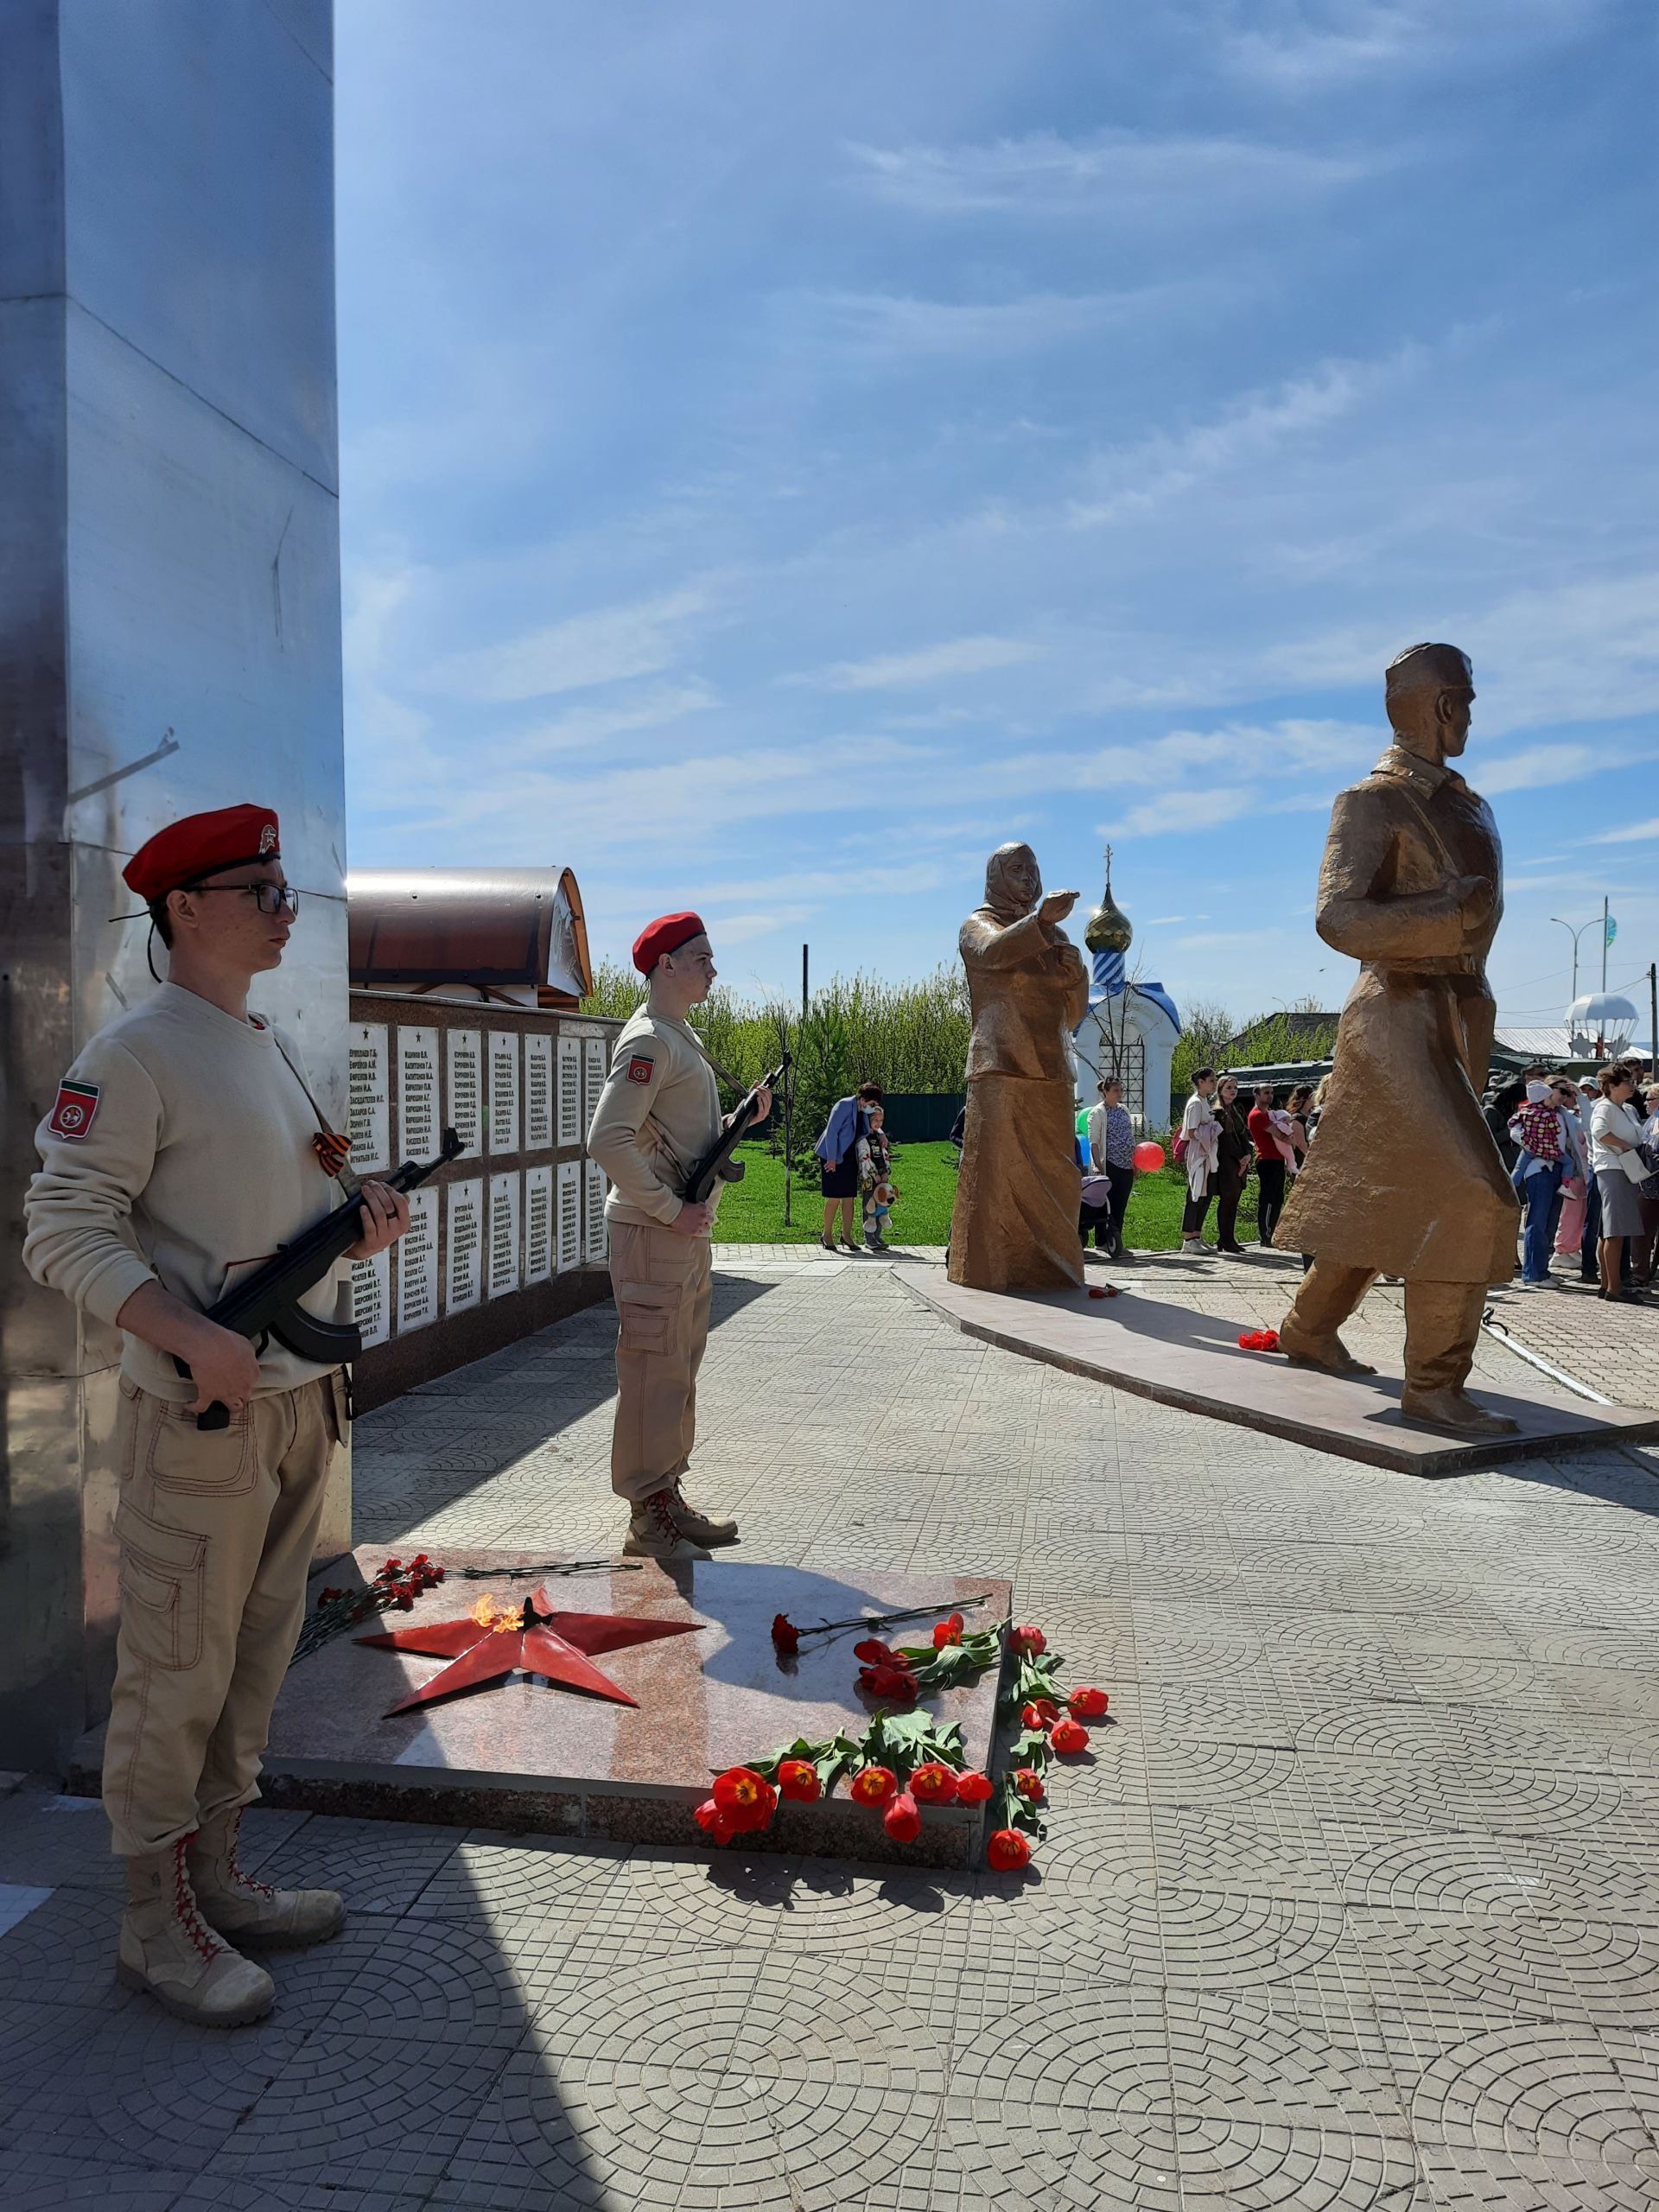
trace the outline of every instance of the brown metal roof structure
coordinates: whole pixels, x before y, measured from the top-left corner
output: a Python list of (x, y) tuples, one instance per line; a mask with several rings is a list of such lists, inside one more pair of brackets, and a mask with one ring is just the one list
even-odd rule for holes
[(534, 987), (541, 1006), (571, 1007), (592, 990), (592, 972), (581, 894), (572, 871), (567, 868), (350, 871), (346, 885), (350, 982), (359, 988), (400, 986), (418, 988)]

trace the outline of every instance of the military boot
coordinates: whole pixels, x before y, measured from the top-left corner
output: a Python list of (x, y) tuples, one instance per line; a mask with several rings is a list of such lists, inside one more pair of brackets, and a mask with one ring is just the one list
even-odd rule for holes
[(145, 1991), (175, 2017), (202, 2026), (234, 2027), (260, 2018), (270, 2010), (276, 1992), (272, 1980), (261, 1967), (233, 1949), (203, 1920), (188, 1871), (185, 1838), (162, 1852), (127, 1859), (128, 1901), (118, 1938), (117, 1978), (124, 1986)]
[(679, 1529), (696, 1544), (717, 1548), (736, 1544), (740, 1540), (736, 1520), (709, 1514), (694, 1505), (685, 1496), (677, 1478), (671, 1495), (671, 1511)]
[(207, 1821), (189, 1844), (187, 1866), (203, 1918), (218, 1932), (251, 1944), (270, 1948), (296, 1948), (330, 1939), (339, 1933), (345, 1918), (344, 1901), (338, 1892), (324, 1889), (276, 1890), (251, 1878), (238, 1866), (238, 1848), (242, 1811), (238, 1808)]
[(682, 1523), (674, 1489), (666, 1487), (633, 1505), (622, 1555), (670, 1560), (692, 1559), (709, 1556), (706, 1542)]

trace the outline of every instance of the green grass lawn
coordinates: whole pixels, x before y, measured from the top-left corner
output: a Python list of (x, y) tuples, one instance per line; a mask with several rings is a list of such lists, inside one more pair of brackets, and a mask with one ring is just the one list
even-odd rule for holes
[[(737, 1156), (747, 1170), (742, 1183), (724, 1186), (714, 1237), (720, 1243), (815, 1243), (821, 1232), (822, 1206), (816, 1173), (794, 1178), (791, 1226), (784, 1226), (784, 1163), (759, 1141), (740, 1146)], [(951, 1147), (944, 1143), (919, 1143), (894, 1147), (893, 1180), (900, 1194), (890, 1224), (891, 1241), (906, 1244), (943, 1244), (947, 1242), (957, 1180)], [(1179, 1171), (1167, 1166), (1162, 1172), (1139, 1176), (1127, 1215), (1127, 1239), (1132, 1249), (1162, 1250), (1179, 1249), (1186, 1182)], [(1246, 1187), (1237, 1221), (1240, 1242), (1251, 1243), (1256, 1235), (1255, 1184), (1253, 1178)], [(1215, 1243), (1215, 1208), (1211, 1205), (1205, 1241)]]

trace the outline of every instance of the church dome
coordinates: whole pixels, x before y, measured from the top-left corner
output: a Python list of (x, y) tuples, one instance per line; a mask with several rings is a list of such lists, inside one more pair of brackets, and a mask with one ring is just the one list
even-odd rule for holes
[(1091, 913), (1084, 931), (1084, 944), (1092, 954), (1123, 954), (1130, 947), (1134, 935), (1132, 925), (1112, 898), (1110, 876), (1111, 854), (1108, 847), (1105, 857), (1106, 868), (1105, 885), (1101, 905)]

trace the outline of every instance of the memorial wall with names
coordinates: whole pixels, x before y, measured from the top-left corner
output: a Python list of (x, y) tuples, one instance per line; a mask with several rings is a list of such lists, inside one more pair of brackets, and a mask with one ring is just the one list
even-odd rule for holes
[(364, 1177), (434, 1158), (448, 1125), (463, 1137), (463, 1152), (410, 1196), (410, 1231), (387, 1253), (352, 1263), (351, 1306), (365, 1348), (357, 1372), (357, 1400), (365, 1408), (608, 1294), (603, 1172), (584, 1154), (586, 1136), (620, 1023), (499, 1003), (355, 989), (351, 995), (348, 1122), (353, 1170)]

